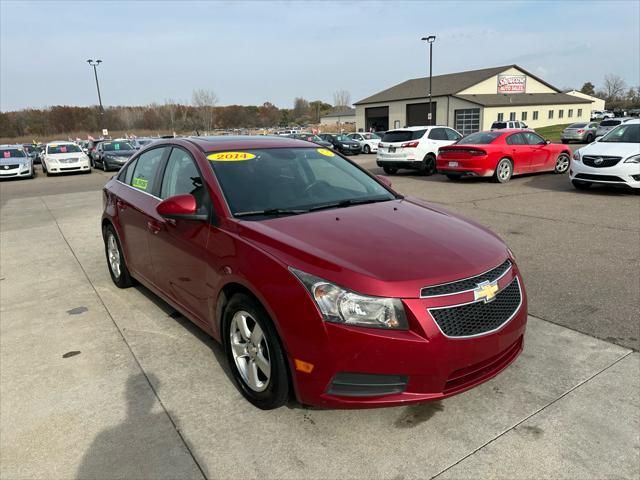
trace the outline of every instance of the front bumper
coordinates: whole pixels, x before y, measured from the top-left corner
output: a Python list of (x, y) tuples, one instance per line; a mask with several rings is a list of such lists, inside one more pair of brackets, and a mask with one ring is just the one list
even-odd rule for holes
[(105, 164), (107, 167), (107, 169), (119, 169), (128, 161), (128, 157), (127, 159), (120, 160), (112, 158), (106, 157), (104, 160)]
[(20, 167), (8, 169), (4, 169), (1, 165), (0, 168), (0, 178), (30, 178), (33, 174), (33, 165), (29, 165), (25, 167)]
[(515, 267), (498, 282), (501, 290), (510, 284), (517, 274), (521, 289), (521, 302), (510, 319), (495, 331), (469, 338), (447, 336), (440, 330), (428, 308), (458, 305), (474, 300), (472, 291), (438, 297), (403, 299), (411, 330), (398, 331), (353, 327), (324, 322), (326, 338), (322, 343), (315, 339), (313, 353), (293, 353), (294, 357), (315, 363), (312, 373), (303, 373), (292, 368), (298, 398), (300, 403), (333, 408), (363, 408), (401, 405), (445, 398), (472, 388), (494, 377), (512, 363), (522, 350), (527, 317), (527, 301), (522, 281)]
[(561, 134), (561, 140), (574, 141), (579, 141), (584, 142), (587, 136), (588, 135), (572, 134), (563, 134), (565, 133)]
[(626, 163), (622, 160), (617, 164), (611, 167), (590, 167), (581, 162), (577, 162), (573, 159), (571, 162), (569, 174), (571, 180), (611, 185), (626, 186), (633, 188), (640, 188), (640, 164), (636, 163)]
[(86, 171), (90, 170), (89, 160), (84, 160), (76, 162), (72, 163), (52, 162), (47, 162), (47, 171), (54, 174), (61, 173), (69, 173), (82, 171)]

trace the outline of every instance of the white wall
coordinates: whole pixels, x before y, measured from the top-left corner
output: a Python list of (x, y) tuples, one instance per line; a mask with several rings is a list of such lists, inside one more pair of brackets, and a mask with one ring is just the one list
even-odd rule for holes
[(591, 109), (600, 111), (605, 110), (605, 100), (574, 90), (565, 93), (573, 96), (594, 101), (591, 105)]

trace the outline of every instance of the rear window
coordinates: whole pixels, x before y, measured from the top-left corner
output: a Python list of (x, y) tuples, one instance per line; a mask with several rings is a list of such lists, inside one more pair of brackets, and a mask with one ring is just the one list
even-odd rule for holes
[(3, 149), (1, 150), (0, 159), (3, 158), (17, 158), (24, 157), (26, 156), (24, 152), (24, 150), (15, 148), (9, 148), (7, 149)]
[(507, 127), (507, 123), (505, 122), (494, 122), (491, 127), (493, 129), (504, 129)]
[(588, 124), (584, 123), (576, 123), (569, 125), (568, 129), (569, 128), (573, 129), (578, 128), (582, 128), (586, 126)]
[(603, 120), (600, 124), (600, 126), (616, 126), (622, 123), (621, 122), (620, 120)]
[(426, 130), (414, 130), (416, 131), (408, 130), (398, 130), (387, 132), (382, 139), (383, 142), (403, 142), (420, 139), (424, 136)]
[(475, 144), (473, 145), (490, 144), (503, 133), (496, 132), (476, 132), (464, 137), (457, 142), (457, 144)]

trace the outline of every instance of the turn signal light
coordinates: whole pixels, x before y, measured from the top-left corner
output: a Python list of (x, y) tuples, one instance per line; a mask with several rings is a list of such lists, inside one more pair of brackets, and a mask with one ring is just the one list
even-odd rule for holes
[(306, 373), (311, 373), (314, 367), (314, 365), (310, 363), (297, 359), (294, 359), (294, 362), (296, 370)]

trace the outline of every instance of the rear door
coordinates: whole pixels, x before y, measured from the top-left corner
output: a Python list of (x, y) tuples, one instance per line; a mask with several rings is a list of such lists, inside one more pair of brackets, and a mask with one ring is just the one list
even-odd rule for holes
[(116, 203), (118, 217), (121, 228), (121, 240), (124, 248), (128, 266), (134, 275), (155, 285), (155, 277), (149, 247), (150, 223), (157, 215), (155, 210), (160, 200), (158, 196), (159, 186), (158, 174), (160, 165), (171, 148), (162, 146), (148, 151), (139, 156), (133, 163), (129, 165), (121, 182)]
[[(208, 305), (211, 290), (206, 278), (208, 254), (207, 246), (210, 230), (210, 222), (175, 219), (165, 219), (153, 211), (152, 226), (149, 240), (152, 262), (155, 273), (156, 283), (161, 290), (190, 314), (190, 316), (206, 324), (208, 316)], [(191, 153), (182, 147), (174, 146), (167, 161), (159, 191), (159, 197), (163, 200), (175, 195), (189, 194), (195, 197), (199, 212), (211, 214), (211, 199), (202, 175)]]
[(508, 136), (505, 140), (508, 152), (514, 163), (514, 174), (522, 174), (530, 171), (531, 159), (531, 149), (522, 133), (515, 133)]

